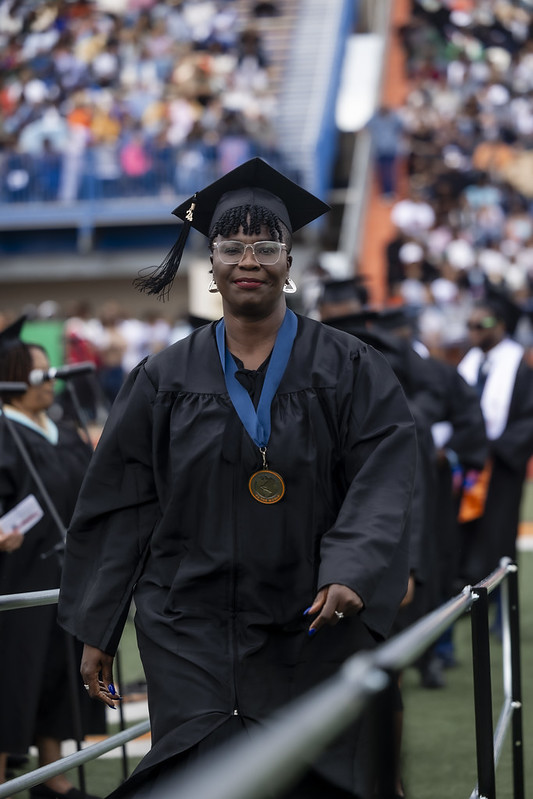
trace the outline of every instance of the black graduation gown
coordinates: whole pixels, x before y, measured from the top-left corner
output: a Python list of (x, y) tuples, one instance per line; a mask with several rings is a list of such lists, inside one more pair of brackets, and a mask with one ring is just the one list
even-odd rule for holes
[(449, 421), (452, 427), (451, 439), (445, 445), (456, 453), (461, 464), (467, 468), (482, 469), (488, 453), (488, 448), (483, 417), (478, 396), (474, 388), (463, 379), (454, 365), (439, 359), (431, 357), (423, 360), (425, 367), (425, 384), (417, 387), (416, 402), (431, 424), (443, 421)]
[[(354, 650), (354, 632), (363, 621), (376, 637), (387, 635), (406, 588), (408, 573), (408, 537), (405, 522), (409, 509), (415, 463), (415, 439), (412, 419), (399, 383), (383, 357), (357, 339), (301, 316), (290, 359), (271, 408), (272, 430), (268, 448), (268, 466), (283, 475), (287, 492), (278, 504), (262, 505), (248, 493), (249, 476), (262, 465), (258, 450), (244, 430), (229, 400), (216, 346), (214, 324), (202, 328), (139, 365), (129, 377), (115, 403), (89, 469), (69, 533), (59, 609), (61, 623), (83, 641), (110, 653), (115, 651), (133, 593), (139, 645), (147, 679), (153, 746), (133, 777), (200, 742), (237, 712), (246, 725), (260, 722), (296, 696), (331, 675)], [(309, 618), (303, 615), (320, 587), (333, 583), (345, 584), (357, 592), (366, 604), (362, 614), (308, 637)], [(343, 741), (324, 766), (337, 783), (351, 790), (357, 777)]]
[(516, 559), (516, 541), (519, 523), (522, 494), (529, 460), (533, 454), (533, 370), (523, 360), (517, 371), (506, 425), (501, 435), (496, 439), (489, 441), (489, 454), (492, 464), (492, 469), (483, 516), (479, 519), (461, 525), (464, 548), (461, 565), (463, 581), (477, 582), (497, 567), (500, 559), (505, 556)]
[(410, 537), (410, 571), (419, 585), (427, 581), (429, 569), (427, 549), (428, 526), (428, 511), (435, 483), (434, 449), (430, 425), (426, 412), (420, 408), (434, 404), (430, 394), (433, 389), (427, 375), (427, 361), (414, 351), (409, 340), (382, 329), (375, 325), (369, 328), (361, 326), (359, 314), (332, 318), (327, 321), (327, 325), (346, 332), (366, 342), (384, 355), (398, 379), (405, 393), (415, 425), (417, 445), (417, 462), (413, 496), (409, 521)]
[[(421, 406), (431, 422), (448, 421), (451, 426), (451, 436), (446, 445), (446, 449), (454, 453), (463, 472), (472, 469), (482, 469), (488, 456), (488, 445), (483, 417), (477, 392), (461, 376), (454, 365), (435, 358), (428, 358), (428, 374), (434, 387), (433, 392), (424, 394)], [(448, 460), (437, 461), (435, 494), (432, 498), (432, 520), (431, 527), (434, 531), (435, 547), (434, 602), (439, 605), (462, 588), (464, 584), (460, 577), (461, 540), (459, 524), (457, 518), (461, 496), (461, 490), (454, 492), (452, 468)]]
[[(53, 605), (0, 612), (0, 638), (2, 653), (0, 660), (0, 684), (11, 688), (3, 691), (0, 701), (0, 751), (25, 752), (38, 733), (63, 740), (73, 736), (69, 687), (66, 681), (65, 635), (56, 625), (57, 607)], [(58, 588), (60, 581), (60, 560), (54, 548), (61, 540), (61, 536), (3, 418), (0, 415), (0, 504), (4, 513), (33, 492), (45, 512), (44, 517), (26, 533), (22, 546), (13, 553), (0, 553), (0, 594), (6, 594)], [(74, 429), (66, 425), (59, 425), (59, 440), (54, 445), (40, 433), (16, 421), (11, 421), (65, 526), (69, 523), (81, 483), (91, 457), (91, 448), (86, 445)], [(87, 698), (78, 675), (81, 703), (89, 717), (96, 719), (96, 729), (103, 729), (104, 717)], [(58, 684), (58, 678), (66, 682)]]

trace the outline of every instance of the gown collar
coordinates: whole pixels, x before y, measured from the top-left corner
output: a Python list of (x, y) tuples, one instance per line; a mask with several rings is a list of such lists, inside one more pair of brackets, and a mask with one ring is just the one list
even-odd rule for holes
[(3, 411), (8, 418), (21, 424), (45, 437), (53, 446), (57, 445), (59, 436), (59, 432), (57, 426), (49, 417), (45, 417), (46, 428), (43, 428), (34, 422), (27, 416), (11, 406), (7, 405), (4, 405)]

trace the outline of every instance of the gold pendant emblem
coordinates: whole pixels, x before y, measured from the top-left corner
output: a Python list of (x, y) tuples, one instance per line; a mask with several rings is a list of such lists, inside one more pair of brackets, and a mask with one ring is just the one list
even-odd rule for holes
[(285, 485), (281, 476), (277, 473), (267, 469), (263, 469), (252, 474), (249, 481), (249, 488), (250, 492), (256, 501), (265, 504), (274, 504), (281, 500), (285, 492)]

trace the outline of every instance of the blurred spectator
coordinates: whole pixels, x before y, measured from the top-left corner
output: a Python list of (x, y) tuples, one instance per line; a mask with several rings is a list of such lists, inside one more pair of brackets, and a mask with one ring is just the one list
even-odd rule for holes
[(98, 357), (99, 363), (98, 378), (104, 394), (111, 405), (114, 401), (122, 385), (125, 375), (123, 364), (124, 354), (127, 347), (127, 342), (121, 329), (122, 313), (119, 304), (114, 301), (109, 301), (102, 306), (99, 314), (99, 318), (102, 328), (98, 338)]
[(403, 149), (403, 125), (400, 115), (393, 109), (385, 105), (381, 105), (368, 122), (367, 126), (372, 138), (373, 154), (376, 164), (380, 190), (383, 197), (390, 200), (396, 195), (398, 175), (399, 159)]
[(141, 319), (126, 315), (120, 325), (119, 329), (121, 334), (126, 342), (126, 347), (123, 358), (123, 367), (125, 372), (129, 373), (142, 359), (163, 349), (170, 343), (170, 324), (157, 313), (157, 311), (147, 311)]
[(60, 181), (61, 171), (61, 156), (53, 147), (50, 139), (44, 139), (42, 153), (35, 159), (35, 190), (36, 198), (42, 200), (53, 200), (57, 199)]
[(134, 131), (126, 137), (126, 138), (120, 149), (119, 160), (126, 179), (127, 194), (135, 196), (143, 194), (143, 190), (145, 185), (145, 180), (151, 168), (151, 159), (144, 145), (142, 134), (138, 131)]
[(268, 71), (269, 63), (261, 45), (261, 39), (259, 34), (254, 28), (248, 28), (243, 31), (240, 38), (238, 57), (234, 80), (235, 88), (241, 91), (262, 92), (266, 90), (268, 85)]
[(391, 213), (391, 220), (400, 230), (408, 235), (415, 237), (426, 233), (433, 227), (436, 217), (435, 212), (430, 203), (425, 200), (416, 189), (411, 188), (409, 196), (398, 201), (393, 207)]
[(253, 156), (253, 147), (243, 118), (235, 111), (226, 111), (222, 119), (221, 131), (217, 149), (218, 156), (217, 163), (217, 172), (220, 176), (224, 175), (249, 159)]
[(275, 16), (279, 14), (279, 10), (278, 3), (273, 2), (269, 2), (266, 0), (256, 2), (253, 9), (253, 13), (255, 17), (264, 17)]
[[(93, 363), (96, 369), (100, 366), (99, 351), (102, 330), (101, 323), (94, 317), (90, 303), (83, 300), (72, 304), (68, 310), (64, 328), (65, 364), (75, 364), (85, 362)], [(100, 399), (95, 380), (92, 375), (81, 375), (71, 380), (67, 389), (60, 398), (60, 403), (63, 407), (67, 416), (76, 418), (76, 409), (72, 404), (69, 392), (71, 388), (75, 393), (82, 412), (91, 423), (97, 419)]]

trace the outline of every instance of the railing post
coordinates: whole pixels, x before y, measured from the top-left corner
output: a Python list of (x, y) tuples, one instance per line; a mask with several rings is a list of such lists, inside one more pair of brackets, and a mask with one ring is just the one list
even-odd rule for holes
[[(116, 652), (114, 664), (116, 669), (116, 674), (119, 690), (123, 690), (122, 672), (121, 661), (121, 655), (119, 650)], [(128, 777), (128, 761), (126, 745), (122, 745), (122, 769), (124, 782)], [(124, 707), (122, 702), (118, 703), (120, 726), (120, 731), (124, 731), (126, 727), (125, 722)]]
[(395, 700), (397, 688), (398, 674), (393, 672), (388, 672), (389, 679), (387, 687), (378, 694), (373, 705), (373, 712), (375, 712), (375, 725), (376, 755), (373, 763), (377, 784), (376, 799), (391, 799), (396, 795), (396, 776), (398, 771), (399, 750), (397, 708)]
[(514, 799), (525, 799), (523, 754), (521, 671), (520, 632), (518, 581), (518, 570), (516, 564), (511, 564), (508, 568), (507, 580), (502, 584), (502, 595), (503, 613), (508, 615), (510, 639), (510, 686), (513, 711), (512, 718), (512, 747)]
[[(80, 699), (78, 691), (78, 682), (82, 680), (79, 674), (76, 655), (75, 640), (69, 633), (65, 633), (64, 639), (66, 648), (68, 680), (71, 699), (71, 716), (72, 720), (74, 737), (78, 751), (82, 751), (82, 744), (84, 737), (80, 703)], [(87, 795), (84, 764), (79, 764), (78, 770), (79, 788), (84, 797)]]
[(495, 788), (495, 776), (492, 697), (490, 651), (488, 612), (488, 593), (487, 588), (476, 586), (473, 595), (477, 598), (472, 607), (472, 642), (474, 689), (475, 724), (478, 784), (478, 796), (487, 799), (496, 799)]

